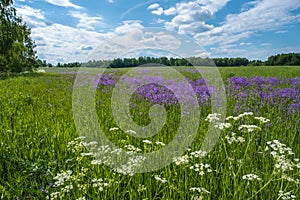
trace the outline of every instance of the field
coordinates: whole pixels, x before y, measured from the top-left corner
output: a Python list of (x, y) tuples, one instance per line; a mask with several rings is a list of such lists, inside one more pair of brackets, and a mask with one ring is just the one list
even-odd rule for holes
[[(135, 90), (129, 100), (129, 112), (133, 122), (141, 126), (156, 123), (162, 128), (149, 137), (137, 138), (134, 134), (142, 134), (140, 130), (126, 129), (128, 117), (123, 109), (123, 105), (115, 105), (120, 115), (116, 120), (117, 113), (111, 107), (114, 88), (122, 75), (130, 69), (110, 69), (96, 82), (95, 103), (97, 119), (105, 135), (117, 148), (102, 144), (98, 136), (93, 138), (88, 134), (96, 129), (90, 120), (90, 115), (84, 115), (87, 107), (82, 106), (82, 111), (74, 112), (74, 105), (79, 102), (89, 104), (88, 95), (74, 103), (74, 83), (78, 69), (46, 69), (46, 73), (25, 74), (21, 76), (0, 80), (0, 199), (167, 199), (300, 199), (300, 132), (299, 128), (300, 110), (300, 67), (240, 67), (240, 68), (219, 68), (226, 90), (227, 104), (218, 103), (225, 105), (227, 109), (223, 116), (213, 112), (210, 92), (215, 90), (208, 88), (201, 76), (191, 68), (177, 68), (190, 84), (196, 95), (197, 104), (195, 108), (188, 106), (189, 113), (182, 113), (183, 107), (174, 92), (155, 84), (150, 84)], [(202, 145), (211, 126), (220, 135), (211, 151), (203, 150)], [(169, 155), (148, 162), (143, 155), (158, 152), (168, 146), (174, 140), (178, 140)], [(171, 80), (162, 79), (158, 76), (142, 75), (128, 81), (132, 83), (149, 77), (157, 79), (160, 84)], [(185, 137), (177, 137), (182, 123), (191, 123), (183, 127)], [(182, 144), (188, 144), (182, 153), (174, 147)], [(173, 86), (183, 91), (188, 91), (174, 80)], [(165, 114), (165, 123), (161, 124), (160, 117), (155, 115)], [(170, 162), (166, 166), (156, 169), (156, 164)], [(155, 104), (161, 105), (157, 111), (150, 108)], [(122, 152), (127, 159), (123, 160), (119, 158)], [(114, 165), (117, 158), (122, 165)], [(87, 131), (86, 136), (78, 133), (83, 131)], [(80, 121), (73, 120), (80, 115)], [(191, 133), (196, 127), (196, 134)], [(162, 105), (166, 111), (161, 112)], [(191, 135), (192, 141), (188, 139)]]

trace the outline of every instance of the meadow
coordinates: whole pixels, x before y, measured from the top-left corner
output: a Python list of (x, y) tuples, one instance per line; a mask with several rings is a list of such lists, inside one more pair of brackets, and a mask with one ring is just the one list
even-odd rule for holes
[[(46, 69), (46, 73), (25, 74), (17, 77), (7, 77), (0, 81), (0, 199), (146, 199), (279, 199), (300, 199), (300, 132), (299, 128), (300, 110), (300, 67), (287, 67), (259, 67), (219, 68), (226, 88), (227, 106), (226, 116), (222, 116), (217, 113), (212, 113), (209, 90), (201, 76), (190, 68), (177, 68), (187, 79), (197, 95), (197, 100), (200, 107), (199, 127), (191, 145), (183, 154), (172, 158), (171, 164), (153, 172), (141, 173), (134, 173), (144, 162), (143, 154), (157, 151), (164, 148), (175, 138), (181, 122), (181, 106), (172, 92), (158, 85), (152, 84), (136, 90), (130, 99), (130, 114), (135, 123), (144, 126), (152, 122), (149, 116), (152, 105), (157, 104), (165, 107), (167, 117), (163, 128), (155, 135), (148, 138), (134, 138), (135, 130), (123, 130), (116, 121), (111, 108), (111, 100), (114, 88), (120, 77), (129, 69), (110, 69), (97, 81), (96, 104), (98, 121), (107, 138), (120, 149), (113, 149), (109, 146), (98, 146), (99, 141), (85, 142), (85, 138), (79, 135), (73, 118), (72, 103), (72, 95), (77, 69)], [(200, 149), (204, 140), (210, 124), (220, 132), (220, 136), (212, 151), (207, 152)], [(114, 168), (110, 167), (111, 158), (117, 151), (125, 150), (128, 154), (135, 156), (125, 165)]]

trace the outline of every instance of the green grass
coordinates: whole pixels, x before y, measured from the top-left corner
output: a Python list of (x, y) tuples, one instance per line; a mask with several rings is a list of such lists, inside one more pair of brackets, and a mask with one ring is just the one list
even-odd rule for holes
[[(0, 199), (37, 199), (54, 198), (56, 192), (59, 192), (58, 199), (78, 199), (82, 197), (86, 199), (256, 199), (280, 199), (279, 191), (288, 192), (300, 198), (300, 169), (294, 166), (293, 170), (283, 171), (273, 167), (281, 161), (270, 154), (271, 150), (265, 151), (268, 141), (280, 140), (294, 151), (294, 155), (288, 155), (288, 149), (280, 154), (287, 156), (281, 160), (282, 164), (297, 163), (293, 158), (300, 158), (299, 141), (299, 115), (286, 116), (279, 107), (262, 107), (257, 113), (261, 116), (271, 120), (272, 126), (267, 126), (252, 116), (245, 116), (235, 121), (230, 119), (231, 127), (222, 131), (219, 141), (212, 151), (205, 156), (195, 157), (193, 152), (199, 151), (209, 124), (205, 119), (210, 112), (210, 108), (203, 108), (201, 112), (200, 125), (195, 140), (189, 149), (183, 155), (181, 164), (174, 162), (170, 165), (155, 172), (138, 174), (132, 176), (119, 173), (104, 164), (92, 165), (93, 157), (80, 153), (87, 153), (78, 136), (73, 119), (72, 106), (72, 92), (75, 76), (72, 72), (78, 69), (68, 69), (69, 74), (58, 74), (62, 69), (49, 69), (48, 73), (36, 75), (27, 75), (0, 80)], [(126, 149), (126, 145), (132, 145), (140, 149), (144, 153), (155, 151), (164, 147), (154, 144), (148, 144), (127, 134), (123, 130), (109, 131), (110, 128), (118, 126), (115, 121), (110, 110), (110, 92), (104, 94), (99, 90), (97, 94), (98, 119), (108, 138), (121, 148)], [(242, 76), (249, 77), (256, 76), (288, 78), (295, 77), (300, 77), (300, 67), (246, 67), (244, 68), (219, 68), (224, 81), (233, 76)], [(158, 141), (168, 144), (174, 137), (179, 126), (173, 124), (179, 117), (179, 107), (170, 105), (167, 109), (168, 116), (166, 125), (159, 134), (148, 139), (154, 142)], [(134, 121), (140, 124), (145, 124), (149, 123), (148, 113), (150, 106), (147, 102), (137, 102), (137, 106), (131, 110)], [(242, 124), (256, 124), (260, 129), (250, 133), (237, 129)], [(249, 174), (256, 174), (260, 180), (247, 180), (242, 177)], [(234, 137), (231, 132), (238, 133), (235, 137), (246, 141), (239, 143), (229, 143)], [(229, 97), (228, 115), (233, 115), (232, 101)], [(201, 169), (201, 164), (208, 164), (202, 170), (194, 171), (197, 163)], [(113, 73), (124, 74), (124, 69), (116, 69)], [(193, 73), (188, 72), (182, 73), (191, 78), (195, 78)], [(167, 182), (157, 180), (154, 176), (158, 176)], [(59, 183), (57, 178), (59, 174), (63, 177)], [(254, 98), (249, 104), (257, 104)], [(202, 192), (191, 191), (195, 187)], [(203, 189), (209, 190), (208, 194)]]

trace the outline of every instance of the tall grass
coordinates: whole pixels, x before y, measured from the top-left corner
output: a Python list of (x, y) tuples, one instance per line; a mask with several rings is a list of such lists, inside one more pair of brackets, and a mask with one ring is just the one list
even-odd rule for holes
[[(105, 165), (88, 152), (85, 146), (94, 144), (84, 144), (84, 138), (79, 138), (74, 124), (72, 112), (72, 91), (75, 74), (69, 72), (64, 74), (54, 73), (35, 76), (24, 76), (0, 80), (0, 199), (185, 199), (296, 199), (300, 197), (300, 169), (299, 128), (299, 110), (290, 114), (280, 106), (275, 107), (267, 102), (258, 105), (257, 99), (249, 97), (244, 103), (248, 107), (240, 107), (239, 111), (236, 106), (238, 99), (233, 96), (228, 96), (228, 109), (226, 122), (219, 121), (220, 115), (210, 115), (210, 108), (204, 106), (201, 111), (200, 125), (197, 136), (191, 146), (182, 156), (174, 158), (172, 164), (155, 172), (131, 175), (130, 171), (113, 169)], [(128, 151), (145, 153), (155, 151), (167, 145), (173, 138), (178, 127), (174, 122), (178, 121), (179, 107), (175, 105), (167, 105), (168, 118), (166, 125), (159, 134), (147, 139), (137, 139), (127, 134), (125, 130), (119, 130), (110, 110), (110, 104), (111, 90), (102, 91), (100, 86), (97, 95), (97, 108), (99, 121), (108, 138), (118, 146)], [(258, 75), (266, 77), (278, 77), (283, 80), (300, 75), (299, 68), (286, 67), (282, 68), (269, 68), (265, 67), (252, 71), (247, 68), (225, 68), (220, 70), (224, 80), (237, 76), (253, 77)], [(148, 112), (152, 102), (133, 97), (131, 113), (135, 122), (141, 124), (149, 123)], [(209, 124), (212, 123), (221, 130), (220, 140), (211, 152), (199, 151)], [(191, 79), (200, 78), (191, 71), (183, 69), (183, 74)], [(114, 70), (113, 74), (123, 74), (122, 70)], [(277, 87), (289, 87), (282, 84)], [(299, 85), (294, 89), (299, 90)]]

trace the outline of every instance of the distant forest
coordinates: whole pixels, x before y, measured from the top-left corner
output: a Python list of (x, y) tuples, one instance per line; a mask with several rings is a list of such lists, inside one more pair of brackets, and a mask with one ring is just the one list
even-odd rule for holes
[[(214, 59), (206, 58), (195, 57), (185, 58), (172, 58), (162, 57), (158, 58), (152, 57), (126, 58), (120, 59), (108, 60), (90, 61), (86, 63), (82, 63), (76, 62), (63, 64), (59, 63), (55, 66), (65, 68), (82, 67), (91, 67), (114, 68), (118, 68), (135, 67), (143, 65), (151, 64), (151, 66), (155, 65), (176, 66), (211, 66), (216, 65), (220, 67), (228, 67), (251, 66), (300, 66), (300, 53), (290, 53), (288, 54), (279, 54), (274, 56), (270, 56), (267, 61), (255, 60), (251, 60), (251, 61), (246, 58), (212, 58)], [(47, 63), (46, 61), (38, 60), (39, 66), (42, 67), (53, 67), (53, 65)]]

